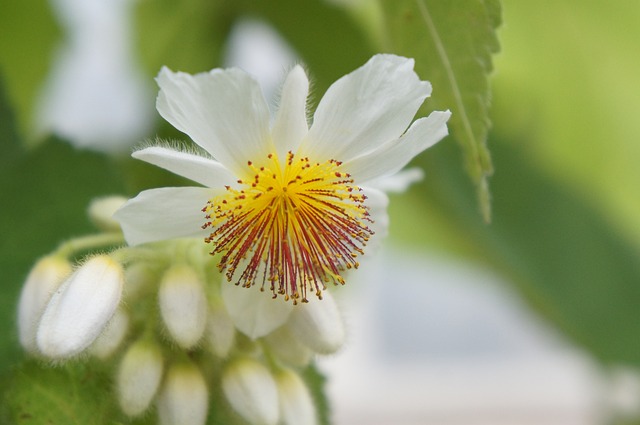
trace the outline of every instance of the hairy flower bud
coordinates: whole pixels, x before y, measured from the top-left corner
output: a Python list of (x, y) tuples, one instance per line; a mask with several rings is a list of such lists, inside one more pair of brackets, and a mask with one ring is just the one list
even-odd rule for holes
[(132, 345), (125, 354), (120, 364), (117, 377), (118, 401), (124, 413), (130, 416), (139, 415), (147, 409), (156, 393), (160, 384), (163, 368), (163, 359), (159, 348), (152, 343), (145, 341), (139, 341)]
[(96, 339), (90, 348), (91, 354), (103, 360), (107, 358), (116, 351), (122, 342), (127, 332), (129, 324), (129, 317), (126, 312), (121, 309), (117, 309), (113, 316), (101, 334)]
[(120, 231), (120, 225), (113, 217), (113, 215), (128, 199), (121, 196), (107, 196), (92, 200), (88, 208), (88, 215), (93, 224), (99, 229), (105, 231)]
[(160, 425), (204, 425), (206, 421), (208, 408), (208, 393), (206, 384), (201, 372), (195, 365), (188, 363), (173, 364), (167, 374), (158, 402), (158, 413)]
[(253, 359), (243, 358), (235, 361), (228, 366), (222, 377), (222, 389), (227, 399), (235, 411), (252, 424), (259, 425), (274, 425), (278, 423), (279, 417), (278, 392), (274, 379), (266, 367)]
[(316, 412), (312, 397), (307, 387), (298, 374), (290, 370), (281, 370), (276, 377), (276, 382), (278, 390), (280, 406), (281, 422), (284, 425), (316, 425), (317, 421)]
[(221, 358), (225, 358), (233, 346), (235, 339), (235, 328), (231, 319), (223, 306), (212, 305), (210, 309), (207, 326), (206, 336), (207, 346), (212, 353)]
[(345, 338), (345, 331), (343, 321), (337, 306), (329, 291), (324, 291), (322, 300), (310, 298), (308, 303), (296, 307), (287, 324), (290, 328), (295, 336), (303, 343), (314, 351), (321, 354), (330, 354), (335, 352), (343, 345)]
[(161, 314), (166, 327), (173, 339), (183, 348), (188, 349), (196, 345), (202, 336), (207, 322), (207, 301), (203, 285), (198, 275), (191, 267), (184, 265), (176, 265), (169, 269), (163, 276), (159, 291), (159, 301)]
[(19, 339), (21, 344), (24, 349), (31, 353), (37, 353), (36, 335), (40, 319), (45, 308), (51, 296), (63, 281), (64, 278), (71, 273), (71, 265), (64, 259), (56, 257), (45, 257), (37, 262), (29, 274), (22, 289), (18, 305), (18, 315), (17, 320)]
[(92, 258), (70, 276), (58, 289), (52, 296), (42, 316), (37, 333), (37, 344), (41, 353), (51, 358), (62, 359), (74, 356), (88, 347), (104, 329), (114, 313), (120, 301), (123, 283), (123, 273), (121, 265), (107, 256), (101, 255)]

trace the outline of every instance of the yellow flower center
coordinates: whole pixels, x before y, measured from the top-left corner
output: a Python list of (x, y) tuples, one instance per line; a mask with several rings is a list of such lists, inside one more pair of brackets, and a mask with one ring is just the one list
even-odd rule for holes
[(248, 166), (254, 176), (251, 180), (238, 180), (239, 188), (226, 187), (226, 193), (208, 201), (204, 210), (207, 221), (202, 228), (212, 228), (212, 233), (204, 240), (214, 246), (211, 255), (223, 254), (217, 267), (224, 272), (228, 281), (236, 280), (235, 284), (249, 287), (259, 281), (262, 291), (268, 281), (275, 298), (279, 294), (295, 303), (299, 300), (306, 302), (307, 288), (311, 288), (320, 299), (327, 282), (345, 284), (341, 274), (347, 269), (358, 268), (357, 256), (363, 254), (363, 248), (373, 232), (366, 224), (372, 222), (361, 189), (354, 185), (351, 176), (340, 171), (341, 162), (330, 160), (323, 163), (312, 162), (309, 158), (297, 158), (290, 151), (283, 166), (275, 154), (268, 155), (267, 166), (258, 167), (249, 161)]

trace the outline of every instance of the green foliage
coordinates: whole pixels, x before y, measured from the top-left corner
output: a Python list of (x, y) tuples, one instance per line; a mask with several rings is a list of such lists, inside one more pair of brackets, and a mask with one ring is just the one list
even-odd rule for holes
[(109, 389), (111, 385), (109, 373), (95, 364), (70, 363), (57, 367), (45, 366), (33, 360), (22, 364), (14, 373), (5, 396), (5, 411), (0, 414), (0, 419), (7, 423), (22, 425), (50, 424), (55, 425), (85, 425), (89, 424), (100, 425), (113, 423), (113, 413), (116, 409), (114, 397)]
[(485, 221), (490, 221), (491, 213), (488, 177), (494, 172), (486, 143), (487, 135), (490, 123), (488, 113), (490, 97), (488, 76), (492, 69), (492, 56), (499, 48), (495, 31), (500, 22), (500, 8), (497, 0), (460, 0), (456, 1), (420, 0), (384, 0), (383, 5), (389, 46), (392, 52), (415, 58), (417, 73), (432, 82), (434, 89), (433, 97), (425, 104), (429, 110), (451, 109), (453, 115), (450, 121), (451, 134), (462, 146), (467, 170), (476, 186), (481, 210)]

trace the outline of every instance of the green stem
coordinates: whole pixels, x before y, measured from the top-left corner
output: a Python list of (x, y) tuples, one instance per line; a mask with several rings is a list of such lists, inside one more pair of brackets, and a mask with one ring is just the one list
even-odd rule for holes
[(117, 232), (112, 233), (104, 233), (76, 238), (65, 242), (60, 245), (55, 252), (55, 254), (67, 258), (78, 252), (84, 251), (101, 247), (119, 245), (125, 244), (123, 233)]

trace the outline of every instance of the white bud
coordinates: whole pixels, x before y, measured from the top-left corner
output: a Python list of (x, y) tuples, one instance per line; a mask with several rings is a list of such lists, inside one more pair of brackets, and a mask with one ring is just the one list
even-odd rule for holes
[(303, 367), (309, 364), (314, 354), (308, 347), (300, 342), (293, 334), (288, 326), (282, 326), (264, 338), (269, 348), (270, 352), (282, 361), (288, 364), (299, 367)]
[(127, 198), (120, 196), (107, 196), (92, 200), (88, 208), (88, 215), (93, 224), (99, 229), (105, 231), (120, 231), (120, 224), (113, 218), (113, 214), (127, 201)]
[(147, 341), (139, 341), (132, 345), (125, 354), (120, 364), (117, 377), (118, 401), (124, 413), (130, 416), (136, 416), (147, 410), (159, 387), (162, 376), (163, 366), (162, 354), (157, 346)]
[(17, 321), (19, 337), (20, 342), (23, 348), (29, 352), (34, 354), (38, 352), (36, 341), (36, 335), (40, 319), (47, 304), (53, 293), (71, 272), (71, 265), (64, 259), (56, 257), (45, 257), (37, 262), (29, 274), (22, 289), (19, 300), (18, 307)]
[(195, 365), (187, 363), (173, 364), (167, 374), (158, 402), (158, 413), (160, 425), (204, 425), (207, 419), (208, 403), (208, 393), (206, 383), (200, 371)]
[(270, 292), (265, 291), (263, 292), (257, 287), (245, 288), (234, 285), (224, 280), (221, 286), (221, 293), (224, 304), (237, 329), (253, 340), (268, 334), (286, 322), (291, 312), (293, 307), (291, 302), (285, 302), (279, 299), (273, 300)]
[(278, 392), (274, 379), (266, 367), (253, 359), (243, 358), (235, 361), (228, 366), (222, 377), (222, 389), (227, 399), (235, 411), (252, 424), (259, 425), (274, 425), (278, 423), (279, 417)]
[(282, 370), (276, 377), (276, 381), (279, 393), (281, 421), (282, 425), (316, 425), (317, 421), (315, 406), (308, 388), (298, 374), (290, 370)]
[(198, 275), (192, 268), (185, 265), (176, 265), (167, 270), (163, 276), (159, 291), (159, 300), (161, 316), (170, 335), (182, 348), (188, 349), (196, 345), (202, 336), (207, 322), (207, 301), (203, 285)]
[(208, 319), (206, 339), (209, 350), (217, 356), (224, 359), (229, 353), (235, 342), (235, 328), (231, 319), (223, 306), (211, 306)]
[(345, 331), (343, 321), (337, 306), (333, 298), (328, 291), (324, 291), (322, 301), (314, 297), (310, 297), (308, 303), (301, 304), (296, 307), (287, 324), (297, 338), (304, 344), (314, 351), (321, 354), (330, 354), (335, 352), (343, 345), (345, 338)]
[(117, 309), (113, 316), (103, 331), (90, 347), (91, 354), (103, 360), (107, 358), (116, 351), (124, 339), (128, 329), (129, 322), (129, 318), (126, 312), (121, 309)]
[(120, 301), (123, 283), (123, 272), (120, 264), (105, 255), (92, 258), (70, 276), (58, 289), (52, 296), (42, 316), (37, 333), (37, 344), (40, 352), (46, 356), (57, 359), (64, 359), (75, 355), (81, 352), (89, 346), (103, 330), (113, 315)]

